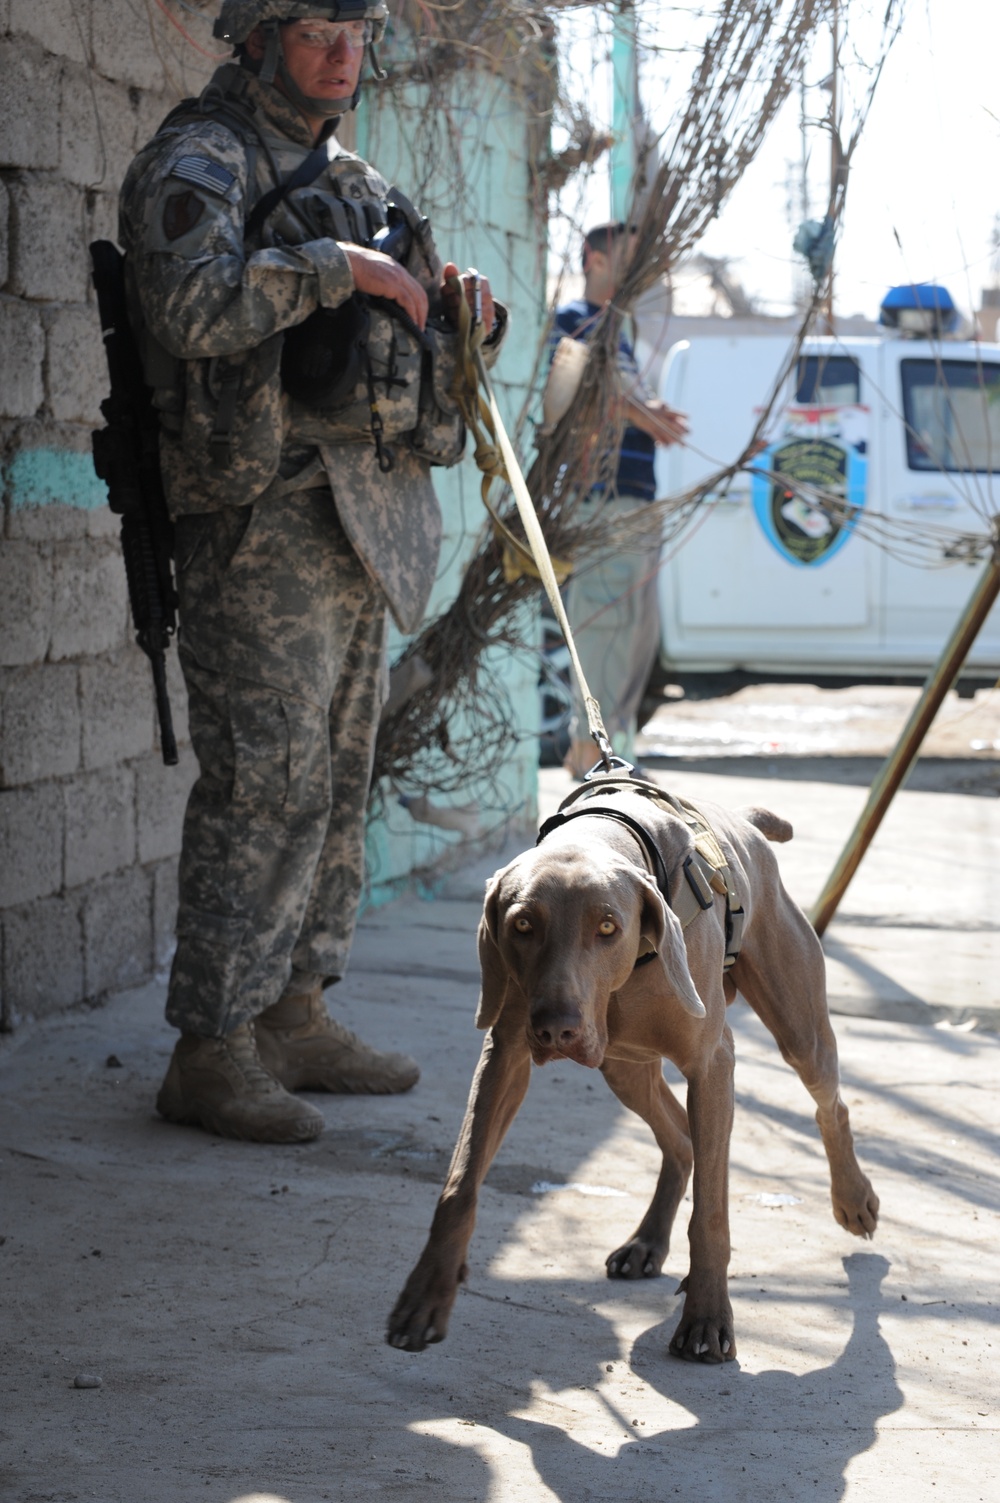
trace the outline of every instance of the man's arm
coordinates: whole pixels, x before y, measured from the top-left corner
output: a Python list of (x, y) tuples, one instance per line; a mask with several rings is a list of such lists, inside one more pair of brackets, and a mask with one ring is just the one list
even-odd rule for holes
[(622, 400), (624, 418), (631, 425), (649, 436), (659, 445), (667, 446), (684, 441), (690, 432), (686, 415), (673, 410), (658, 398), (649, 398), (636, 394), (626, 393)]

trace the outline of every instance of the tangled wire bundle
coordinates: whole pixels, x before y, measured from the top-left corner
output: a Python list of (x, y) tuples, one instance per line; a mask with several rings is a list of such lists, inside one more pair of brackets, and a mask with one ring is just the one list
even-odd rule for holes
[[(589, 342), (590, 356), (576, 401), (548, 437), (541, 439), (526, 479), (551, 555), (582, 566), (609, 547), (608, 529), (598, 520), (581, 525), (578, 503), (596, 484), (613, 479), (625, 421), (617, 356), (622, 321), (639, 299), (691, 250), (753, 159), (794, 82), (818, 28), (830, 18), (834, 0), (723, 0), (696, 64), (685, 103), (660, 146), (661, 162), (629, 219), (636, 227), (634, 250), (617, 296), (597, 321)], [(421, 665), (423, 685), (383, 720), (376, 752), (375, 777), (424, 792), (449, 793), (475, 780), (495, 778), (509, 746), (510, 722), (502, 687), (483, 662), (488, 647), (525, 648), (518, 625), (518, 608), (537, 597), (537, 579), (505, 577), (501, 544), (487, 531), (466, 571), (454, 603), (411, 642), (396, 667)], [(656, 503), (638, 525), (645, 531), (654, 519), (667, 541), (680, 535), (704, 497), (747, 461), (766, 420), (766, 411), (740, 459), (688, 494)], [(864, 116), (860, 111), (852, 135), (839, 151), (843, 167), (831, 187), (829, 213), (834, 223), (842, 211), (848, 168)], [(871, 91), (899, 23), (897, 0), (889, 0), (883, 19)], [(498, 508), (513, 533), (524, 536), (510, 502)], [(797, 343), (814, 317), (823, 290), (817, 287)], [(841, 25), (853, 0), (840, 0)], [(628, 546), (628, 537), (617, 533), (614, 546)], [(799, 352), (793, 345), (785, 372)]]

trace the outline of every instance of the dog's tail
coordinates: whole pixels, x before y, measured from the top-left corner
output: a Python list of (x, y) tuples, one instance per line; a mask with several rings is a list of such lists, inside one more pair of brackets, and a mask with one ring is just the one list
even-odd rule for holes
[(770, 841), (780, 843), (788, 842), (793, 836), (793, 828), (790, 822), (782, 818), (766, 808), (755, 806), (741, 810), (742, 817), (757, 828)]

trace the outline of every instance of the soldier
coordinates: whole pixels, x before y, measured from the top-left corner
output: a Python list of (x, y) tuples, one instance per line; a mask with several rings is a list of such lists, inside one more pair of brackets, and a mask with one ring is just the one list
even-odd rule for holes
[[(156, 1103), (162, 1117), (233, 1137), (270, 1142), (308, 1141), (323, 1129), (323, 1115), (291, 1091), (396, 1092), (410, 1089), (420, 1072), (411, 1058), (373, 1050), (328, 1016), (320, 994), (346, 967), (363, 877), (364, 819), (378, 718), (385, 696), (387, 607), (402, 630), (412, 632), (424, 611), (436, 570), (441, 524), (429, 467), (459, 460), (466, 434), (449, 392), (460, 284), (453, 262), (442, 267), (426, 220), (369, 165), (336, 143), (336, 121), (357, 103), (362, 65), (385, 29), (383, 0), (225, 0), (215, 32), (235, 49), (198, 100), (179, 106), (131, 164), (119, 208), (130, 308), (161, 421), (161, 464), (175, 535), (180, 657), (188, 690), (190, 731), (200, 770), (184, 818), (176, 947), (166, 1017), (181, 1032)], [(469, 272), (465, 292), (481, 311), (491, 360), (506, 323), (485, 282)], [(370, 246), (387, 228), (396, 258)]]

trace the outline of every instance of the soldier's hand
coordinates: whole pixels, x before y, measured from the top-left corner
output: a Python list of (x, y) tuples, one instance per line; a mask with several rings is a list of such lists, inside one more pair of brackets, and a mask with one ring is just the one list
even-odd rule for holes
[[(488, 278), (470, 270), (461, 276), (467, 302), (475, 315), (477, 311), (477, 301), (481, 300), (481, 317), (487, 337), (492, 334), (496, 320), (494, 304)], [(459, 271), (456, 263), (448, 262), (443, 269), (441, 294), (444, 311), (450, 322), (457, 326), (458, 316), (459, 296), (451, 279), (458, 277)]]
[(347, 243), (339, 243), (349, 260), (356, 289), (360, 292), (396, 302), (421, 330), (425, 328), (429, 309), (428, 296), (421, 284), (403, 267), (391, 257), (381, 252), (365, 247)]

